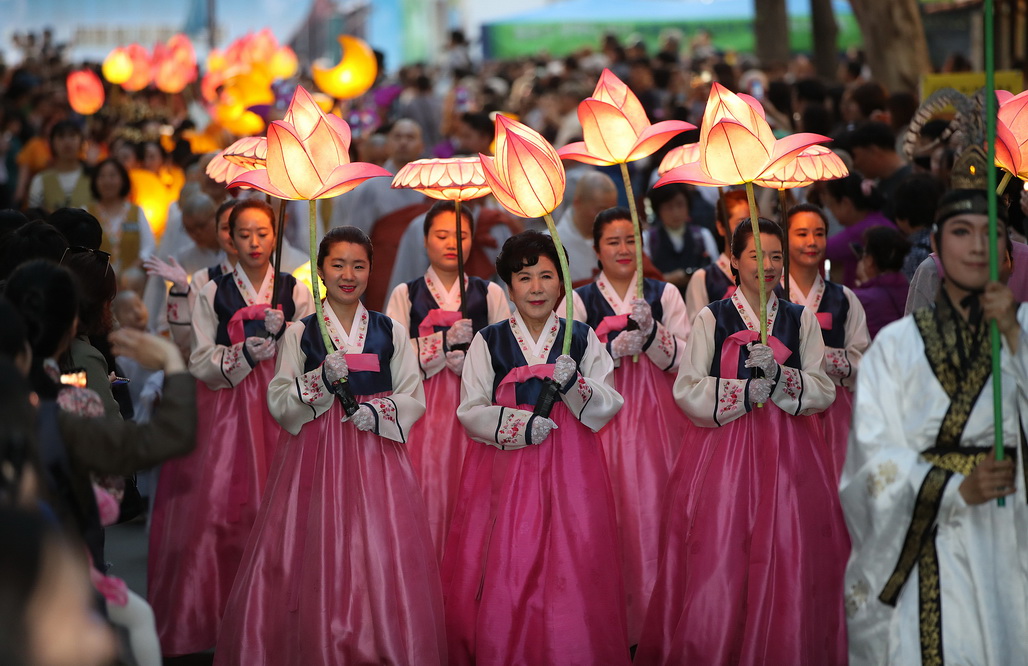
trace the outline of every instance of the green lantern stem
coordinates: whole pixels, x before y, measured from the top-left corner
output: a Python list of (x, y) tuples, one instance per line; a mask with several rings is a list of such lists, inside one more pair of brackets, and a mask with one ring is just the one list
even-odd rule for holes
[(753, 232), (754, 246), (756, 253), (757, 269), (759, 286), (759, 324), (761, 344), (767, 344), (767, 294), (764, 269), (764, 258), (760, 236), (758, 212), (755, 198), (753, 182), (746, 182), (745, 186), (750, 212), (750, 220)]
[[(992, 192), (998, 192), (996, 185), (995, 158), (995, 150), (997, 115), (997, 102), (995, 94), (994, 29), (994, 0), (984, 0), (984, 22), (985, 36), (984, 41), (986, 82), (985, 87), (985, 110), (987, 146), (988, 217), (989, 245), (989, 263), (990, 281), (999, 281), (998, 235), (996, 197)], [(990, 323), (990, 331), (994, 420), (994, 445), (995, 457), (997, 461), (1004, 459), (1002, 422), (1001, 349), (1000, 333), (997, 322), (993, 319)], [(999, 497), (996, 504), (1001, 507), (1005, 506), (1005, 497)], [(1009, 181), (1005, 178), (1004, 183)]]
[(641, 235), (641, 224), (638, 213), (635, 199), (628, 168), (627, 163), (621, 162), (620, 166), (624, 182), (634, 229), (634, 234), (637, 278), (636, 283), (636, 298), (643, 298), (643, 282), (642, 278), (643, 268), (643, 245)]
[(562, 243), (551, 213), (545, 213), (544, 218), (549, 232), (554, 242), (563, 279), (566, 305), (564, 337), (562, 343), (562, 356), (570, 353), (573, 316), (573, 294), (566, 252)]
[(317, 273), (317, 222), (316, 199), (308, 200), (309, 208), (310, 271), (311, 275), (311, 284), (319, 327), (325, 347), (327, 353), (332, 353), (334, 346), (327, 329), (320, 292), (320, 279)]

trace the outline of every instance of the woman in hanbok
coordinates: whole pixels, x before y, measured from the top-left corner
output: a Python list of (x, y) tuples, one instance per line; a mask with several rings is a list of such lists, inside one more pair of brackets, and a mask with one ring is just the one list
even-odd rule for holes
[[(946, 273), (934, 307), (927, 307), (884, 327), (863, 359), (857, 386), (851, 446), (841, 482), (841, 498), (854, 547), (844, 579), (851, 664), (1024, 664), (1028, 658), (1024, 636), (1028, 635), (1028, 501), (1025, 491), (1025, 393), (1028, 383), (1028, 308), (1016, 302), (1007, 286), (988, 281), (988, 195), (981, 190), (954, 189), (941, 198), (933, 231), (934, 246)], [(989, 320), (995, 320), (1002, 334), (1001, 367), (1002, 427), (1005, 459), (996, 461)], [(1000, 257), (1005, 253), (1005, 224), (999, 220)]]
[(822, 209), (810, 204), (801, 204), (789, 210), (787, 217), (789, 252), (789, 301), (806, 307), (815, 313), (825, 347), (825, 370), (836, 386), (836, 397), (831, 406), (821, 414), (824, 426), (829, 458), (836, 479), (838, 479), (845, 461), (852, 409), (852, 392), (855, 386), (860, 360), (870, 343), (865, 312), (859, 300), (850, 288), (824, 279), (821, 273), (824, 264), (828, 225)]
[[(467, 452), (457, 504), (442, 565), (450, 664), (628, 664), (629, 656), (614, 507), (605, 461), (596, 432), (616, 414), (624, 401), (612, 386), (613, 362), (592, 330), (585, 323), (573, 322), (570, 355), (559, 353), (566, 322), (552, 311), (561, 295), (561, 276), (552, 238), (530, 230), (507, 239), (496, 261), (497, 272), (507, 285), (517, 310), (509, 320), (486, 327), (473, 338), (465, 363), (458, 416), (476, 443)], [(550, 417), (533, 414), (536, 402), (553, 381), (559, 389)]]
[(277, 372), (268, 389), (268, 405), (286, 432), (227, 607), (215, 657), (215, 664), (310, 666), (345, 664), (445, 664), (446, 651), (439, 569), (428, 526), (424, 501), (405, 446), (414, 423), (424, 414), (425, 404), (417, 358), (405, 327), (382, 314), (366, 310), (360, 299), (366, 288), (373, 258), (370, 239), (356, 227), (337, 227), (326, 234), (319, 247), (317, 270), (325, 285), (324, 318), (333, 348), (328, 352), (315, 315), (289, 327), (283, 337)]
[[(187, 457), (168, 462), (162, 468), (154, 503), (149, 550), (148, 599), (153, 606), (164, 655), (181, 655), (209, 650), (215, 645), (221, 617), (257, 511), (281, 430), (267, 409), (266, 391), (274, 372), (274, 359), (284, 322), (301, 319), (314, 309), (308, 288), (284, 272), (274, 276), (270, 263), (275, 240), (272, 209), (262, 201), (251, 200), (237, 205), (230, 216), (231, 235), (240, 259), (233, 270), (209, 282), (199, 293), (193, 315), (193, 350), (189, 364), (191, 373), (210, 390), (206, 400), (198, 402), (198, 439), (195, 451)], [(271, 309), (273, 289), (278, 295), (279, 309)]]
[[(460, 379), (467, 346), (476, 332), (487, 325), (505, 320), (511, 315), (507, 299), (501, 286), (473, 276), (465, 277), (466, 308), (462, 311), (461, 294), (458, 278), (455, 206), (452, 201), (438, 201), (424, 216), (424, 241), (430, 267), (423, 277), (397, 286), (390, 297), (386, 313), (409, 331), (424, 382), (427, 415), (413, 425), (409, 437), (408, 452), (424, 494), (430, 527), (437, 554), (441, 560), (459, 485), (461, 469), (469, 440), (456, 415), (460, 394)], [(462, 250), (464, 258), (469, 256), (473, 229), (471, 216), (466, 207), (462, 212)]]
[(682, 295), (673, 284), (644, 278), (642, 299), (637, 298), (634, 228), (627, 208), (612, 208), (599, 213), (593, 227), (594, 246), (602, 270), (594, 282), (573, 291), (575, 320), (587, 323), (606, 346), (615, 363), (614, 385), (625, 401), (625, 406), (599, 433), (609, 471), (617, 513), (623, 576), (626, 593), (630, 645), (637, 644), (657, 570), (661, 512), (665, 486), (684, 439), (683, 432), (692, 426), (674, 400), (672, 385), (685, 350), (689, 324)]
[(709, 305), (696, 318), (674, 388), (675, 398), (695, 424), (710, 429), (703, 436), (685, 441), (666, 490), (659, 569), (635, 662), (641, 664), (843, 664), (847, 655), (842, 604), (842, 579), (848, 539), (817, 413), (830, 406), (836, 389), (822, 368), (824, 347), (815, 315), (808, 309), (776, 298), (771, 288), (781, 279), (784, 241), (780, 227), (766, 219), (759, 220), (767, 295), (767, 345), (759, 344), (758, 269), (752, 226), (747, 220), (738, 227), (732, 241), (732, 262), (740, 286), (732, 297)]

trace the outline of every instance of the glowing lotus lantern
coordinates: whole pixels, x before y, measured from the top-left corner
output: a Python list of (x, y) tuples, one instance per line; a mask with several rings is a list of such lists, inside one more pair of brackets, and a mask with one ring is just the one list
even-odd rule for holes
[[(480, 157), (468, 158), (424, 159), (411, 162), (401, 168), (393, 179), (392, 187), (413, 189), (435, 199), (455, 201), (455, 219), (457, 239), (462, 238), (461, 202), (485, 196), (490, 193), (490, 187), (486, 181)], [(460, 290), (462, 316), (467, 317), (464, 277), (464, 267), (463, 244), (459, 241), (456, 246), (458, 265), (458, 282)]]
[(642, 249), (641, 228), (627, 163), (652, 155), (677, 133), (696, 128), (691, 123), (674, 120), (651, 124), (642, 105), (634, 93), (608, 69), (604, 69), (591, 97), (585, 99), (578, 105), (578, 116), (582, 125), (584, 141), (569, 144), (558, 151), (561, 157), (595, 165), (607, 165), (620, 164), (635, 232), (636, 266), (640, 277), (637, 281), (637, 297), (642, 298), (643, 282), (641, 278), (642, 264)]
[(844, 162), (832, 151), (826, 147), (818, 145), (814, 145), (805, 149), (790, 162), (786, 163), (773, 173), (763, 178), (755, 180), (753, 184), (772, 189), (783, 190), (806, 186), (818, 181), (832, 180), (844, 177), (850, 173)]
[(698, 161), (699, 159), (699, 143), (692, 143), (676, 147), (670, 150), (662, 160), (657, 169), (659, 175), (663, 175), (672, 169), (682, 165)]
[(736, 95), (717, 82), (712, 85), (701, 126), (699, 146), (699, 161), (672, 168), (657, 181), (657, 186), (678, 182), (709, 186), (746, 185), (757, 256), (761, 341), (766, 344), (766, 294), (757, 210), (753, 189), (753, 181), (770, 178), (795, 159), (804, 150), (816, 144), (831, 141), (828, 137), (816, 134), (802, 133), (776, 140), (765, 118), (763, 107), (756, 99), (744, 94)]
[[(552, 212), (563, 200), (566, 184), (566, 173), (557, 150), (538, 133), (519, 122), (498, 114), (495, 118), (495, 157), (479, 154), (486, 181), (497, 201), (512, 214), (527, 218), (543, 217), (556, 246), (566, 294), (571, 294), (571, 283), (566, 254), (552, 217)], [(570, 335), (573, 318), (573, 299), (567, 298), (566, 324), (562, 354), (569, 354), (571, 339)]]
[(465, 201), (488, 195), (491, 189), (486, 181), (480, 157), (470, 158), (424, 159), (411, 162), (402, 167), (393, 179), (392, 188), (414, 189), (432, 198), (440, 200)]
[(998, 111), (995, 150), (995, 164), (1004, 170), (1004, 176), (997, 190), (998, 194), (1002, 193), (1011, 178), (1015, 177), (1028, 181), (1028, 90), (1015, 96), (1008, 92), (997, 90), (996, 94), (1000, 103)]
[(267, 141), (266, 137), (246, 137), (235, 142), (220, 152), (212, 158), (206, 169), (206, 174), (218, 183), (231, 183), (240, 175), (246, 171), (266, 168)]
[(323, 63), (315, 62), (312, 66), (312, 78), (319, 89), (337, 99), (352, 99), (365, 93), (375, 82), (378, 69), (375, 54), (365, 41), (352, 36), (340, 35), (339, 40), (342, 51), (341, 61), (332, 68)]
[[(391, 175), (388, 171), (371, 163), (351, 163), (349, 158), (350, 128), (344, 120), (334, 115), (326, 115), (304, 88), (298, 87), (283, 120), (273, 122), (268, 129), (266, 149), (266, 168), (247, 171), (229, 183), (230, 187), (247, 186), (283, 199), (304, 199), (309, 201), (309, 224), (312, 274), (316, 266), (316, 199), (336, 196), (349, 191), (370, 178)], [(333, 345), (324, 324), (324, 317), (316, 275), (311, 277), (319, 324), (326, 349), (332, 349)]]
[(274, 79), (288, 79), (295, 75), (298, 68), (298, 60), (294, 50), (287, 46), (278, 49), (271, 58), (269, 62), (269, 72)]
[(109, 82), (116, 85), (120, 85), (129, 80), (132, 74), (133, 64), (131, 59), (126, 49), (120, 47), (112, 50), (105, 59), (102, 66), (102, 72), (105, 79)]
[(155, 48), (153, 56), (153, 76), (156, 87), (160, 90), (167, 93), (179, 93), (197, 77), (195, 52), (191, 43), (186, 35), (178, 34), (169, 39), (166, 44), (158, 44)]
[(139, 44), (132, 44), (125, 48), (127, 54), (132, 64), (132, 71), (130, 77), (120, 85), (127, 91), (132, 92), (141, 90), (147, 86), (152, 81), (152, 73), (150, 56), (147, 50)]
[(97, 112), (104, 105), (105, 97), (103, 85), (99, 77), (92, 70), (79, 70), (69, 74), (66, 81), (68, 100), (73, 110), (82, 115), (90, 115)]

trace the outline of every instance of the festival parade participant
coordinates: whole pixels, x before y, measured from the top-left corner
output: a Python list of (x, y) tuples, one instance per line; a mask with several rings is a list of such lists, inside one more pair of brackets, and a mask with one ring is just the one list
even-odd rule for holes
[(283, 337), (277, 371), (268, 388), (268, 407), (286, 431), (226, 610), (215, 658), (215, 664), (306, 666), (365, 663), (446, 664), (446, 650), (439, 573), (420, 489), (405, 446), (414, 423), (424, 414), (425, 402), (417, 358), (404, 327), (384, 315), (367, 310), (360, 301), (368, 282), (374, 253), (368, 236), (355, 227), (337, 227), (326, 234), (319, 247), (316, 267), (326, 289), (323, 318), (333, 350), (329, 352), (316, 314), (288, 327)]
[[(441, 561), (469, 438), (455, 415), (460, 393), (460, 379), (467, 347), (475, 333), (490, 324), (506, 320), (511, 313), (502, 287), (477, 277), (464, 277), (466, 301), (462, 303), (462, 291), (458, 282), (457, 234), (454, 202), (440, 200), (429, 210), (424, 220), (424, 244), (431, 266), (423, 277), (397, 286), (390, 297), (386, 313), (409, 330), (424, 382), (427, 415), (414, 424), (410, 432), (408, 451), (424, 495), (436, 551)], [(463, 257), (471, 252), (473, 230), (471, 212), (465, 207), (462, 211), (461, 241)]]
[(767, 344), (760, 344), (758, 254), (750, 221), (740, 224), (732, 239), (732, 263), (740, 287), (730, 298), (708, 305), (697, 315), (674, 389), (676, 399), (695, 424), (711, 430), (683, 446), (667, 487), (659, 569), (635, 664), (845, 664), (846, 643), (841, 584), (848, 539), (817, 413), (831, 405), (836, 388), (823, 369), (824, 346), (813, 311), (777, 298), (771, 290), (783, 273), (783, 233), (778, 225), (762, 218), (759, 223), (767, 304)]
[(822, 210), (811, 204), (801, 204), (789, 210), (787, 217), (787, 228), (789, 248), (788, 300), (806, 307), (815, 313), (825, 346), (825, 370), (836, 386), (836, 400), (822, 414), (829, 457), (836, 480), (841, 472), (845, 459), (849, 436), (852, 407), (852, 392), (855, 386), (860, 360), (870, 343), (864, 309), (852, 290), (842, 285), (824, 279), (821, 273), (823, 267), (827, 242), (827, 221)]
[[(841, 483), (841, 499), (854, 546), (845, 581), (851, 664), (950, 663), (1007, 664), (1024, 663), (1024, 637), (1028, 631), (1028, 509), (1025, 491), (1023, 421), (1028, 373), (1028, 309), (1016, 302), (1006, 285), (989, 281), (988, 192), (959, 186), (942, 197), (933, 229), (933, 246), (946, 272), (933, 307), (925, 307), (883, 329), (862, 361), (854, 407), (852, 441)], [(996, 460), (989, 321), (997, 321), (1001, 336), (1003, 461)], [(1001, 211), (999, 223), (999, 258), (1006, 254), (1007, 233)], [(1005, 497), (1005, 507), (994, 500)]]
[[(458, 417), (478, 445), (469, 448), (442, 567), (450, 664), (563, 663), (628, 664), (629, 657), (614, 508), (606, 466), (596, 433), (619, 411), (623, 401), (611, 385), (613, 364), (593, 331), (586, 324), (559, 319), (553, 310), (562, 292), (557, 250), (551, 237), (531, 230), (507, 239), (496, 262), (499, 275), (508, 286), (517, 310), (509, 320), (486, 327), (475, 336), (466, 357)], [(533, 414), (538, 401), (558, 388), (550, 417)], [(572, 326), (570, 355), (561, 354), (560, 343), (567, 325)]]
[(573, 291), (575, 319), (589, 324), (615, 360), (614, 385), (627, 404), (599, 433), (609, 470), (616, 508), (621, 544), (622, 570), (626, 592), (630, 644), (637, 644), (657, 569), (661, 510), (666, 483), (683, 441), (683, 431), (692, 426), (673, 400), (672, 385), (686, 347), (689, 325), (682, 296), (673, 284), (644, 278), (643, 299), (636, 298), (637, 280), (634, 230), (629, 210), (614, 207), (598, 214), (593, 229), (594, 247), (602, 270), (594, 282)]
[[(198, 295), (193, 316), (193, 347), (189, 371), (211, 391), (209, 398), (198, 405), (198, 448), (190, 455), (163, 465), (158, 483), (150, 536), (148, 590), (165, 656), (206, 651), (214, 646), (222, 614), (258, 507), (281, 431), (268, 410), (266, 391), (274, 372), (274, 360), (284, 321), (295, 321), (314, 310), (308, 288), (284, 272), (274, 276), (270, 261), (275, 241), (272, 209), (263, 201), (249, 200), (234, 207), (228, 223), (239, 259), (234, 269), (209, 282)], [(276, 300), (280, 309), (268, 307)]]

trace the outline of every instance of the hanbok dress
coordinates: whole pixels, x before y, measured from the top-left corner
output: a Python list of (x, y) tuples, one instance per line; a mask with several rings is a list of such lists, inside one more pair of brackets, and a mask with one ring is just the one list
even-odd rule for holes
[(323, 310), (333, 346), (346, 352), (349, 373), (347, 383), (358, 401), (374, 411), (375, 427), (363, 432), (344, 419), (345, 409), (326, 384), (322, 367), (327, 352), (315, 316), (290, 326), (283, 337), (277, 372), (268, 389), (269, 408), (286, 431), (229, 601), (215, 655), (215, 664), (306, 666), (350, 664), (446, 664), (444, 620), (438, 565), (430, 536), (423, 499), (405, 445), (413, 424), (425, 411), (424, 396), (416, 357), (405, 328), (384, 315), (359, 306), (348, 334), (330, 306)]
[[(609, 472), (617, 514), (623, 579), (625, 587), (630, 645), (637, 644), (657, 571), (659, 538), (664, 490), (687, 430), (695, 428), (675, 402), (672, 387), (681, 358), (686, 352), (686, 340), (690, 328), (682, 296), (676, 287), (666, 282), (644, 279), (643, 296), (651, 308), (655, 325), (636, 362), (630, 357), (615, 359), (614, 385), (626, 404), (599, 433)], [(596, 281), (573, 291), (574, 319), (588, 323), (607, 348), (626, 327), (636, 292), (634, 279), (623, 300), (611, 286), (605, 274), (601, 272)]]
[(299, 319), (314, 310), (308, 287), (282, 272), (275, 281), (270, 266), (261, 286), (253, 286), (240, 266), (210, 282), (199, 292), (193, 316), (193, 350), (189, 364), (191, 372), (206, 389), (197, 403), (197, 445), (192, 454), (163, 464), (155, 497), (148, 552), (148, 599), (153, 608), (164, 655), (179, 655), (205, 651), (215, 646), (221, 617), (255, 517), (281, 430), (267, 409), (266, 391), (275, 369), (275, 360), (255, 362), (245, 349), (244, 338), (264, 333), (264, 313), (272, 299), (272, 289), (278, 289), (280, 306), (287, 321)]
[(842, 607), (842, 576), (849, 543), (817, 413), (829, 407), (836, 389), (822, 368), (824, 347), (814, 313), (770, 294), (767, 313), (768, 341), (781, 367), (769, 401), (760, 408), (750, 403), (748, 391), (753, 372), (745, 366), (748, 342), (759, 341), (759, 316), (740, 290), (730, 298), (710, 305), (697, 316), (673, 391), (680, 406), (697, 425), (707, 428), (705, 435), (685, 442), (669, 481), (664, 506), (660, 564), (635, 664), (844, 664), (846, 656), (845, 622)]
[[(431, 266), (422, 278), (398, 285), (391, 294), (385, 313), (409, 330), (424, 382), (427, 414), (412, 426), (408, 446), (408, 453), (425, 497), (430, 529), (438, 558), (441, 560), (460, 481), (460, 474), (469, 440), (455, 413), (460, 400), (460, 376), (446, 368), (446, 353), (451, 350), (444, 344), (443, 333), (461, 317), (459, 284), (455, 281), (449, 290), (445, 290)], [(510, 306), (500, 285), (472, 276), (466, 278), (467, 313), (475, 332), (490, 324), (506, 320), (510, 315)]]
[(579, 371), (567, 382), (550, 416), (558, 425), (541, 444), (532, 443), (533, 408), (543, 386), (542, 377), (552, 377), (552, 365), (560, 354), (565, 322), (552, 313), (537, 341), (532, 338), (519, 312), (508, 320), (485, 328), (476, 335), (466, 356), (458, 416), (478, 445), (469, 448), (442, 568), (450, 662), (455, 665), (532, 664), (628, 664), (629, 652), (617, 542), (615, 510), (602, 450), (596, 433), (620, 410), (622, 399), (612, 386), (613, 363), (593, 331), (582, 322), (573, 322), (571, 353)]
[(836, 398), (830, 407), (821, 413), (829, 453), (836, 480), (840, 476), (846, 455), (850, 431), (853, 397), (860, 360), (870, 343), (866, 314), (861, 303), (852, 290), (840, 284), (828, 281), (818, 274), (809, 292), (804, 295), (793, 280), (790, 285), (790, 301), (806, 307), (815, 313), (825, 346), (825, 370), (836, 386)]
[(1016, 315), (1022, 330), (1016, 353), (1011, 351), (1004, 337), (1001, 350), (1002, 426), (1007, 458), (1016, 458), (1015, 491), (1000, 508), (994, 500), (970, 507), (962, 498), (958, 486), (995, 443), (990, 342), (986, 323), (976, 332), (953, 309), (943, 294), (934, 309), (929, 306), (883, 328), (863, 360), (857, 385), (851, 446), (841, 481), (841, 498), (853, 545), (845, 580), (845, 604), (850, 640), (850, 664), (1028, 664), (1028, 497), (1025, 492), (1025, 392), (1028, 382), (1028, 309), (1021, 304)]

